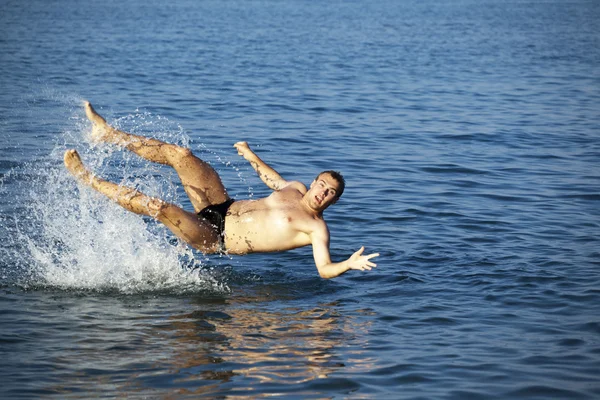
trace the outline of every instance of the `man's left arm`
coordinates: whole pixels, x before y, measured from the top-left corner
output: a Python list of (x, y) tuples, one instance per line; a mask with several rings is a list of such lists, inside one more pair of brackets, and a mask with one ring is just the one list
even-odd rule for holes
[(312, 243), (314, 260), (320, 276), (325, 279), (329, 279), (334, 278), (352, 269), (357, 270), (370, 270), (377, 265), (369, 260), (380, 255), (378, 253), (366, 255), (361, 255), (364, 251), (364, 246), (354, 253), (346, 260), (335, 263), (331, 261), (329, 246), (329, 232), (326, 226), (310, 233)]
[(249, 162), (263, 182), (272, 190), (281, 190), (290, 183), (281, 177), (277, 171), (276, 171), (262, 160), (258, 155), (251, 150), (247, 142), (243, 141), (234, 144), (234, 146), (237, 150), (239, 155), (245, 158)]

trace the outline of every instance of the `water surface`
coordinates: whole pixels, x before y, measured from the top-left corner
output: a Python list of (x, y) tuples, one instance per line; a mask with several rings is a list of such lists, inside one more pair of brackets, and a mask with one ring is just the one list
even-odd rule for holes
[[(0, 396), (8, 398), (195, 398), (199, 397), (374, 398), (558, 398), (589, 399), (600, 396), (600, 251), (600, 142), (599, 5), (593, 1), (331, 1), (161, 1), (48, 2), (2, 2), (0, 14)], [(186, 247), (153, 221), (130, 214), (88, 190), (77, 186), (62, 167), (62, 153), (73, 146), (96, 173), (192, 209), (173, 172), (111, 147), (91, 145), (81, 100), (90, 100), (110, 123), (129, 131), (185, 145), (217, 168), (233, 197), (260, 197), (270, 193), (231, 145), (243, 139), (286, 178), (310, 182), (322, 169), (339, 169), (349, 184), (340, 202), (327, 211), (333, 258), (340, 261), (361, 246), (380, 254), (376, 271), (349, 273), (331, 282), (318, 278), (309, 247), (285, 253), (206, 257)]]

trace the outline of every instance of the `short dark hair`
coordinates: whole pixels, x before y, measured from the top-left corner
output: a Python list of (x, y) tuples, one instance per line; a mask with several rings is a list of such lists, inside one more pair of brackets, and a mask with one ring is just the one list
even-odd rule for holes
[(328, 170), (320, 172), (315, 180), (318, 180), (319, 177), (324, 174), (329, 174), (332, 178), (338, 182), (339, 186), (339, 187), (336, 193), (336, 198), (339, 199), (344, 191), (345, 187), (345, 180), (343, 176), (342, 176), (340, 172), (332, 170)]

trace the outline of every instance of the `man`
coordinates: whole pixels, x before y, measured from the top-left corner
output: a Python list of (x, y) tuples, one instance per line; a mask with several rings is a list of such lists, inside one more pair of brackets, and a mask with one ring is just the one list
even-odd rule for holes
[(253, 152), (246, 142), (239, 142), (234, 145), (240, 155), (250, 162), (263, 182), (275, 192), (263, 199), (233, 201), (228, 195), (219, 176), (211, 166), (193, 155), (189, 149), (157, 140), (129, 134), (110, 127), (102, 117), (98, 115), (89, 102), (85, 102), (86, 115), (93, 124), (92, 137), (96, 140), (121, 146), (150, 161), (168, 165), (175, 169), (196, 212), (189, 212), (173, 204), (146, 195), (135, 189), (118, 185), (95, 176), (85, 168), (76, 150), (66, 150), (64, 157), (65, 165), (72, 174), (82, 182), (113, 200), (126, 209), (135, 213), (150, 216), (164, 224), (177, 236), (204, 253), (226, 252), (230, 254), (241, 254), (280, 251), (312, 245), (315, 263), (321, 278), (334, 278), (352, 269), (369, 270), (377, 265), (370, 260), (380, 254), (362, 255), (364, 246), (344, 261), (336, 263), (331, 261), (329, 247), (330, 235), (322, 214), (325, 209), (336, 202), (342, 194), (345, 184), (343, 177), (337, 172), (329, 171), (321, 172), (308, 188), (300, 182), (285, 180)]

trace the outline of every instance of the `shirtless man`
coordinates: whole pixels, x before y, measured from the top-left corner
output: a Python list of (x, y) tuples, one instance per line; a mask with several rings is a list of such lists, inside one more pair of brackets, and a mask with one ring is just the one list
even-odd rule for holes
[(335, 263), (331, 261), (329, 247), (330, 235), (322, 214), (325, 209), (336, 202), (342, 194), (345, 184), (342, 176), (333, 170), (320, 173), (307, 190), (305, 185), (296, 181), (286, 181), (252, 151), (246, 142), (239, 142), (234, 145), (240, 155), (250, 162), (263, 182), (275, 192), (263, 199), (233, 201), (228, 195), (219, 176), (212, 167), (192, 154), (189, 149), (152, 139), (126, 133), (110, 127), (102, 117), (98, 115), (89, 102), (85, 102), (85, 112), (93, 125), (92, 136), (96, 140), (121, 146), (150, 161), (171, 166), (175, 169), (194, 208), (194, 213), (186, 211), (178, 206), (146, 195), (135, 189), (118, 185), (95, 176), (85, 168), (76, 150), (66, 150), (64, 157), (65, 166), (80, 181), (113, 200), (126, 209), (135, 213), (152, 217), (165, 225), (177, 236), (204, 253), (226, 252), (230, 254), (246, 254), (254, 252), (274, 252), (312, 245), (314, 260), (321, 278), (334, 278), (350, 270), (369, 270), (377, 265), (370, 260), (380, 254), (363, 255), (363, 246), (346, 260)]

